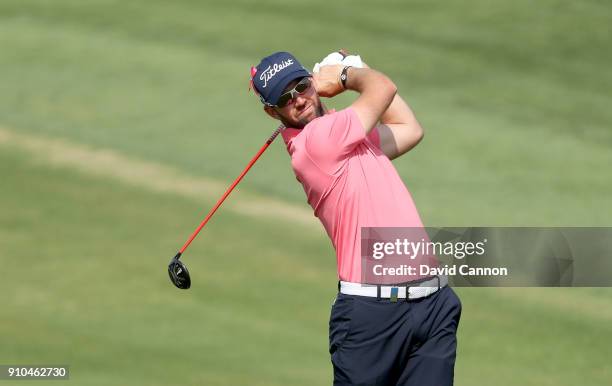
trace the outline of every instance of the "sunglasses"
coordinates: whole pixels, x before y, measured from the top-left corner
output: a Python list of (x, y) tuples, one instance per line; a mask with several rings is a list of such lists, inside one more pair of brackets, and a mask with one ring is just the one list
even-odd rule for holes
[(310, 77), (304, 77), (301, 81), (297, 83), (293, 89), (289, 90), (281, 95), (278, 100), (275, 106), (279, 108), (283, 108), (289, 104), (297, 95), (301, 95), (307, 91), (311, 86), (312, 82)]

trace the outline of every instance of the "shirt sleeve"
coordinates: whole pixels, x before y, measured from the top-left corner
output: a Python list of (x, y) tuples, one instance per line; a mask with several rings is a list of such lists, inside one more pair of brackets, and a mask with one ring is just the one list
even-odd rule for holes
[(381, 149), (379, 127), (377, 124), (369, 133), (367, 136), (368, 139), (376, 148)]
[(366, 137), (366, 132), (353, 108), (349, 108), (330, 114), (324, 116), (314, 121), (305, 134), (306, 134), (305, 148), (311, 160), (327, 173), (332, 174), (336, 172), (347, 157)]

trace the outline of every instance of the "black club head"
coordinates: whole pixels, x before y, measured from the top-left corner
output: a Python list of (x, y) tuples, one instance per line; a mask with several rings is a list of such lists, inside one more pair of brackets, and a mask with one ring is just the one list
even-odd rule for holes
[(189, 289), (191, 285), (191, 281), (189, 273), (186, 266), (179, 260), (181, 255), (179, 252), (171, 261), (168, 266), (168, 271), (170, 279), (175, 286), (180, 289)]

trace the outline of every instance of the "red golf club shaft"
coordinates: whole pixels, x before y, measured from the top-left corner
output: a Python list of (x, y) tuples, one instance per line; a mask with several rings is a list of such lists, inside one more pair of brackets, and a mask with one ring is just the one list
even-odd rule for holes
[(182, 255), (187, 248), (221, 205), (254, 164), (274, 140), (280, 132), (281, 128), (277, 128), (266, 142), (252, 159), (241, 173), (229, 187), (215, 205), (210, 211), (198, 227), (189, 238), (180, 250), (178, 256)]

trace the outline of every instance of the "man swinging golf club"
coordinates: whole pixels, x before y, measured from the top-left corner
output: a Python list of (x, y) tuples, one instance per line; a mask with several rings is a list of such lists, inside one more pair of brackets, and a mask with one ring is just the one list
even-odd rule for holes
[[(251, 70), (252, 84), (268, 115), (284, 124), (281, 134), (291, 157), (291, 165), (306, 194), (308, 202), (323, 225), (336, 251), (339, 282), (339, 292), (331, 311), (329, 337), (331, 359), (334, 371), (334, 385), (387, 385), (436, 386), (452, 385), (456, 352), (456, 334), (462, 305), (444, 277), (431, 277), (410, 285), (362, 285), (360, 245), (361, 227), (424, 227), (410, 194), (390, 161), (416, 146), (423, 136), (423, 131), (409, 107), (397, 93), (396, 85), (385, 75), (372, 69), (352, 67), (342, 63), (317, 66), (318, 72), (311, 74), (288, 52), (278, 52), (264, 58)], [(319, 97), (334, 97), (346, 90), (356, 91), (359, 95), (350, 106), (340, 111), (327, 110)]]

